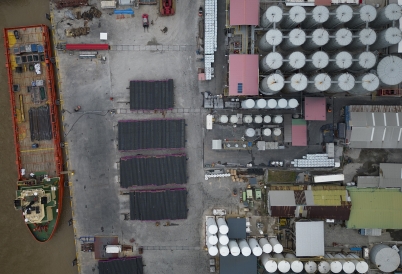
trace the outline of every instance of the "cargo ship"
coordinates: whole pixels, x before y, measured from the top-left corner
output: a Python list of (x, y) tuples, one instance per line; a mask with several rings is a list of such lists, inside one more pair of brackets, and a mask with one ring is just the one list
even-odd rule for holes
[(8, 75), (8, 86), (12, 116), (17, 169), (18, 173), (16, 196), (14, 203), (15, 209), (21, 211), (22, 220), (36, 240), (40, 242), (47, 242), (54, 234), (61, 215), (64, 182), (63, 177), (63, 161), (61, 148), (59, 116), (57, 109), (57, 105), (54, 70), (49, 29), (46, 25), (29, 26), (4, 29), (4, 42), (6, 53), (6, 67)]

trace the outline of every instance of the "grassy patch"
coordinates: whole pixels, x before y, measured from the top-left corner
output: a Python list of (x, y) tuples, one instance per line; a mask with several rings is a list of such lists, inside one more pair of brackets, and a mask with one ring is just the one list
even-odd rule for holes
[(295, 182), (297, 177), (297, 173), (294, 171), (285, 171), (269, 170), (268, 173), (268, 182), (273, 182), (284, 183), (286, 182), (293, 183)]

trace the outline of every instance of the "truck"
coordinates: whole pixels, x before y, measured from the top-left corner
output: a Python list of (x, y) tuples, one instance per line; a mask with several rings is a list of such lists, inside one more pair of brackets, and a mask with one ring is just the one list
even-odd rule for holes
[(176, 4), (176, 0), (159, 0), (159, 11), (161, 16), (170, 16), (175, 14)]

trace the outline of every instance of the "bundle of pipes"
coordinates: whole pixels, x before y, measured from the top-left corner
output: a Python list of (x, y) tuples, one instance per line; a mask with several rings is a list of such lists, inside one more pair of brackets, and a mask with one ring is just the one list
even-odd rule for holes
[(282, 41), (283, 40), (283, 36), (281, 31), (277, 29), (270, 29), (269, 31), (265, 33), (263, 37), (261, 38), (259, 42), (259, 46), (260, 50), (265, 51), (272, 51), (274, 46), (278, 46)]
[(260, 92), (266, 95), (273, 95), (279, 92), (284, 86), (284, 79), (282, 75), (278, 73), (276, 73), (268, 76), (261, 80), (260, 85)]
[(312, 51), (317, 49), (327, 44), (329, 40), (329, 34), (327, 30), (321, 28), (315, 30), (311, 33), (310, 34), (306, 41), (302, 46), (302, 48), (308, 51)]
[(283, 12), (281, 8), (277, 6), (270, 6), (264, 13), (261, 18), (260, 23), (261, 27), (266, 28), (272, 27), (273, 23), (278, 23), (282, 20), (283, 16)]
[(283, 66), (282, 66), (281, 70), (284, 71), (289, 72), (300, 69), (306, 64), (306, 58), (304, 54), (302, 52), (296, 51), (287, 56)]
[(317, 6), (311, 11), (312, 15), (308, 16), (302, 23), (302, 27), (305, 29), (311, 29), (317, 27), (317, 25), (325, 23), (329, 18), (329, 11), (327, 7), (325, 6)]
[(332, 51), (340, 49), (348, 45), (352, 42), (352, 33), (350, 30), (343, 28), (340, 29), (332, 33), (331, 37), (329, 41), (323, 48), (326, 51)]
[(353, 40), (346, 48), (350, 50), (355, 50), (359, 48), (369, 46), (375, 43), (375, 42), (377, 38), (377, 34), (374, 29), (369, 28), (365, 28), (355, 33), (354, 34), (355, 38)]
[(394, 45), (398, 44), (401, 41), (402, 37), (402, 33), (400, 29), (395, 27), (392, 27), (381, 31), (378, 35), (376, 42), (374, 43), (370, 46), (370, 50), (375, 50), (385, 48)]
[(341, 5), (337, 7), (333, 7), (331, 10), (331, 13), (328, 20), (327, 21), (323, 23), (323, 28), (324, 27), (328, 29), (334, 29), (343, 24), (350, 21), (352, 19), (353, 15), (353, 9), (348, 5)]
[(352, 29), (358, 28), (366, 23), (374, 21), (377, 15), (377, 11), (373, 6), (369, 5), (362, 5), (358, 7), (356, 11), (359, 15), (354, 15), (352, 19), (348, 22), (344, 23), (345, 27)]
[(50, 109), (48, 105), (47, 105), (35, 108), (31, 107), (28, 112), (29, 114), (29, 120), (31, 137), (31, 141), (51, 140), (53, 136), (52, 137), (52, 132), (50, 116)]
[(277, 52), (272, 52), (268, 54), (263, 58), (261, 59), (260, 64), (260, 69), (263, 71), (267, 72), (278, 69), (283, 65), (283, 58), (281, 54)]
[(280, 27), (284, 29), (291, 29), (295, 27), (301, 23), (306, 19), (306, 11), (303, 7), (299, 6), (294, 6), (291, 8), (285, 13), (288, 13), (284, 15), (282, 20), (280, 23)]
[(314, 71), (320, 69), (324, 69), (329, 63), (329, 58), (328, 54), (323, 51), (318, 51), (313, 54), (312, 54), (308, 57), (309, 61), (308, 60), (306, 64), (303, 68), (303, 71), (309, 72)]

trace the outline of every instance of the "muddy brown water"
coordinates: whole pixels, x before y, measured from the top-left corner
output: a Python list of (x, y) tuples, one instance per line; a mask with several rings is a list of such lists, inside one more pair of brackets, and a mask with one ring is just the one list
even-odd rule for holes
[[(74, 235), (72, 226), (68, 226), (68, 221), (71, 217), (71, 211), (68, 188), (65, 192), (62, 216), (58, 229), (52, 239), (46, 243), (39, 243), (33, 238), (24, 224), (21, 213), (13, 209), (13, 201), (15, 194), (17, 175), (17, 170), (15, 164), (15, 158), (11, 114), (9, 102), (9, 95), (7, 89), (7, 74), (4, 66), (5, 62), (3, 38), (1, 38), (0, 55), (0, 154), (1, 189), (0, 194), (1, 205), (0, 214), (0, 273), (13, 273), (18, 274), (22, 273), (61, 274), (74, 274), (78, 272), (77, 266), (72, 267), (72, 262), (75, 257)], [(0, 28), (2, 32), (4, 27), (12, 27), (25, 25), (50, 24), (45, 15), (49, 12), (49, 0), (0, 0)]]

